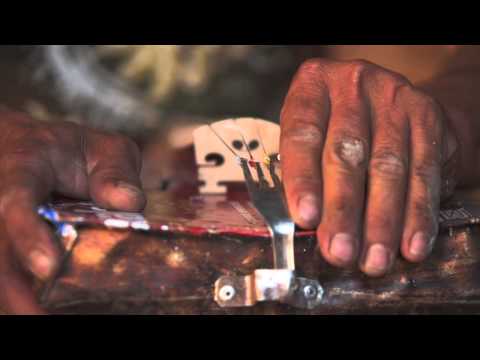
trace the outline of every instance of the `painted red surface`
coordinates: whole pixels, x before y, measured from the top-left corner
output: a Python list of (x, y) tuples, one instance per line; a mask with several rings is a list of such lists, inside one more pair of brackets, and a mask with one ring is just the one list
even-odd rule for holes
[[(142, 231), (193, 235), (194, 236), (217, 235), (231, 235), (245, 237), (269, 237), (270, 233), (261, 216), (249, 201), (247, 193), (243, 191), (232, 192), (227, 195), (200, 195), (186, 188), (173, 192), (152, 192), (148, 194), (148, 203), (144, 213), (130, 213), (110, 211), (96, 207), (93, 203), (67, 200), (58, 200), (49, 205), (58, 213), (58, 221), (70, 223), (76, 225), (96, 225), (111, 228), (132, 229)], [(298, 231), (296, 237), (312, 236), (315, 232), (309, 231)]]

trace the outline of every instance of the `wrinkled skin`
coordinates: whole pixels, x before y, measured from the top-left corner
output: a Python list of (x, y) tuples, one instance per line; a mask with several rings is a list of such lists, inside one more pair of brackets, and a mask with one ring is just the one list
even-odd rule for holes
[(445, 113), (435, 99), (415, 87), (400, 75), (364, 61), (341, 62), (322, 59), (314, 59), (305, 62), (296, 75), (286, 99), (281, 118), (281, 153), (285, 187), (289, 207), (297, 224), (305, 228), (317, 228), (320, 251), (327, 261), (338, 267), (351, 267), (357, 264), (363, 272), (371, 276), (383, 276), (392, 266), (399, 249), (406, 259), (416, 263), (424, 260), (431, 251), (438, 231), (437, 217), (441, 195), (441, 167), (453, 154), (457, 146), (455, 137), (448, 128)]
[[(391, 268), (399, 251), (408, 260), (418, 262), (424, 260), (431, 251), (438, 228), (436, 220), (441, 194), (442, 168), (458, 149), (461, 154), (458, 176), (465, 184), (477, 182), (480, 177), (477, 150), (480, 144), (478, 122), (473, 122), (480, 110), (475, 94), (480, 80), (480, 70), (472, 68), (438, 79), (438, 93), (442, 106), (431, 96), (415, 87), (401, 76), (366, 62), (339, 62), (314, 58), (301, 67), (286, 98), (281, 118), (281, 155), (288, 204), (295, 220), (301, 227), (318, 229), (319, 248), (326, 260), (338, 267), (358, 267), (370, 276), (381, 276)], [(39, 123), (19, 114), (4, 112), (0, 114), (0, 150), (0, 308), (10, 313), (27, 314), (43, 314), (34, 297), (31, 284), (34, 278), (48, 279), (59, 265), (61, 251), (57, 246), (48, 227), (37, 215), (34, 209), (54, 192), (80, 199), (91, 199), (101, 206), (112, 209), (138, 211), (143, 208), (145, 201), (139, 178), (141, 163), (139, 151), (135, 144), (124, 137), (108, 134), (67, 123)], [(453, 112), (456, 121), (449, 121)], [(455, 103), (455, 109), (449, 106), (449, 102)]]
[(136, 145), (125, 137), (103, 133), (67, 123), (57, 124), (46, 124), (35, 121), (21, 114), (6, 112), (1, 112), (0, 117), (0, 147), (2, 151), (0, 159), (0, 308), (10, 313), (23, 314), (43, 314), (42, 310), (37, 303), (32, 290), (32, 279), (36, 278), (44, 280), (50, 277), (58, 266), (61, 253), (48, 226), (36, 215), (36, 207), (45, 200), (53, 192), (80, 199), (92, 199), (98, 204), (107, 208), (128, 211), (139, 211), (144, 207), (145, 201), (139, 178), (141, 163), (140, 153)]

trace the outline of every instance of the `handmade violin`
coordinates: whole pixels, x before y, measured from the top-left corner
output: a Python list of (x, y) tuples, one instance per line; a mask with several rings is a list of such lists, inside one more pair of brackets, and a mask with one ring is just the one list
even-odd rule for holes
[[(56, 276), (38, 286), (38, 295), (47, 310), (53, 313), (161, 314), (313, 314), (380, 313), (469, 313), (480, 311), (477, 299), (480, 295), (480, 234), (474, 225), (479, 221), (480, 207), (469, 197), (469, 201), (452, 202), (444, 207), (439, 218), (442, 230), (433, 253), (424, 264), (410, 264), (399, 258), (391, 272), (381, 279), (371, 279), (355, 270), (347, 271), (333, 268), (322, 259), (316, 245), (315, 232), (296, 229), (294, 243), (295, 276), (315, 281), (320, 287), (302, 292), (303, 296), (317, 299), (312, 306), (301, 306), (301, 302), (283, 301), (272, 282), (279, 281), (269, 271), (276, 268), (271, 233), (264, 219), (252, 202), (245, 185), (241, 167), (235, 161), (235, 156), (264, 160), (274, 158), (278, 153), (279, 125), (256, 119), (238, 119), (201, 126), (192, 133), (192, 145), (172, 155), (179, 175), (164, 179), (158, 188), (147, 191), (148, 204), (143, 214), (115, 212), (100, 208), (91, 203), (56, 198), (40, 208), (39, 213), (54, 227), (65, 252), (63, 264)], [(244, 279), (244, 283), (218, 289), (218, 280), (226, 277)], [(234, 298), (239, 290), (245, 290), (242, 302), (231, 306), (220, 300)]]

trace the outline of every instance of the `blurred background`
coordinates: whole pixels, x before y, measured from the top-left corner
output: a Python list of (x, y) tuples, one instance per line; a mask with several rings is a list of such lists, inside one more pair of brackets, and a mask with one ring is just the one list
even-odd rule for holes
[[(327, 57), (341, 60), (364, 59), (400, 73), (416, 83), (428, 80), (450, 65), (460, 61), (476, 61), (477, 55), (465, 56), (465, 52), (478, 53), (478, 46), (434, 45), (190, 45), (47, 45), (19, 46), (0, 46), (0, 104), (26, 112), (39, 121), (70, 121), (106, 130), (124, 133), (136, 139), (143, 147), (146, 160), (145, 170), (154, 181), (160, 178), (158, 167), (159, 159), (170, 157), (172, 150), (191, 145), (191, 129), (199, 124), (232, 117), (258, 117), (277, 122), (283, 101), (295, 72), (305, 59), (316, 57)], [(174, 162), (164, 160), (164, 164), (172, 164), (171, 168), (178, 168)]]
[(42, 46), (0, 46), (1, 95), (1, 102), (27, 111), (40, 120), (51, 121), (61, 115), (73, 121), (91, 124), (97, 127), (135, 133), (142, 129), (156, 127), (178, 118), (203, 119), (208, 119), (243, 116), (256, 116), (277, 121), (282, 103), (292, 78), (301, 63), (308, 58), (320, 56), (346, 60), (361, 58), (400, 72), (414, 82), (423, 81), (435, 75), (461, 50), (461, 46), (443, 45), (315, 45), (307, 46), (259, 45), (101, 45), (97, 46), (71, 45), (46, 45)]

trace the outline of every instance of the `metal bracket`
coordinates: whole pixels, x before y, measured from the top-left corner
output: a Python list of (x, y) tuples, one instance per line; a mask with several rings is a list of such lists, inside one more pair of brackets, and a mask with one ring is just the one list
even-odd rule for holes
[(286, 269), (261, 269), (256, 271), (251, 275), (242, 277), (236, 276), (224, 276), (217, 280), (215, 284), (215, 301), (222, 307), (246, 307), (253, 306), (259, 302), (275, 301), (304, 309), (313, 309), (320, 304), (324, 293), (323, 289), (317, 281), (303, 278), (296, 277), (294, 271)]
[[(215, 283), (215, 301), (222, 307), (240, 307), (253, 306), (259, 302), (273, 301), (288, 304), (294, 307), (306, 309), (313, 309), (321, 303), (324, 291), (320, 284), (314, 280), (296, 277), (295, 272), (294, 239), (295, 225), (290, 216), (284, 195), (283, 186), (276, 172), (275, 161), (270, 160), (263, 164), (252, 160), (248, 160), (238, 157), (239, 164), (242, 168), (250, 197), (252, 202), (267, 224), (271, 234), (274, 265), (274, 269), (256, 269), (252, 275), (240, 277), (236, 276), (223, 276)], [(273, 185), (269, 183), (266, 174), (270, 175)]]

